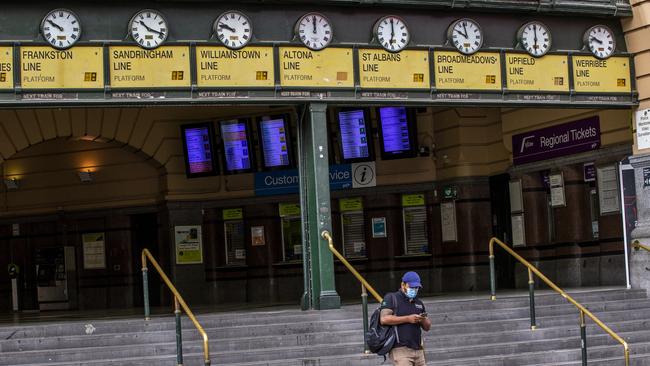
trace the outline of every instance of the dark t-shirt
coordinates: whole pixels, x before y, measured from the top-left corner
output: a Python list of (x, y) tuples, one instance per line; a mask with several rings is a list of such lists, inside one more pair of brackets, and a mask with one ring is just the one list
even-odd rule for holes
[[(420, 314), (426, 311), (422, 302), (416, 298), (411, 301), (402, 291), (398, 291), (386, 295), (382, 304), (382, 308), (392, 309), (394, 316), (405, 316), (415, 314)], [(405, 346), (415, 350), (421, 349), (421, 329), (420, 324), (405, 323), (405, 324), (396, 325), (398, 337), (395, 347), (400, 347)]]

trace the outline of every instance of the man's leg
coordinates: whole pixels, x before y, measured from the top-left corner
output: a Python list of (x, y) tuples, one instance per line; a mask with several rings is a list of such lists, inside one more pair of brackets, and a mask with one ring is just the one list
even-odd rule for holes
[(412, 356), (411, 351), (408, 347), (399, 347), (391, 350), (390, 355), (390, 359), (394, 366), (413, 366), (413, 360)]
[(413, 365), (416, 366), (425, 366), (426, 364), (424, 353), (424, 350), (422, 349), (420, 350), (415, 351), (415, 356), (413, 361), (414, 361)]

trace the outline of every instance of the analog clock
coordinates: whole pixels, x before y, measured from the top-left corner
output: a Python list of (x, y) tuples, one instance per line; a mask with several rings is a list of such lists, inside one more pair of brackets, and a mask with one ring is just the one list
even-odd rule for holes
[(233, 11), (227, 11), (220, 15), (215, 21), (213, 25), (213, 30), (221, 42), (227, 47), (231, 49), (239, 49), (247, 45), (250, 41), (252, 37), (252, 25), (249, 18), (241, 12), (232, 10)]
[(525, 24), (518, 30), (518, 40), (520, 44), (531, 56), (540, 57), (546, 54), (550, 50), (552, 41), (549, 29), (544, 24), (534, 21)]
[(166, 20), (160, 12), (150, 9), (144, 9), (134, 15), (129, 24), (130, 33), (134, 41), (138, 43), (142, 48), (151, 49), (158, 47), (167, 39), (168, 33), (168, 25)]
[(398, 52), (404, 49), (408, 44), (410, 40), (410, 34), (408, 28), (403, 20), (396, 16), (390, 15), (384, 17), (377, 21), (374, 27), (374, 34), (375, 38), (385, 50), (392, 52)]
[(79, 39), (81, 35), (81, 26), (78, 17), (72, 11), (65, 9), (56, 9), (49, 12), (43, 19), (41, 23), (41, 32), (43, 37), (49, 44), (58, 49), (65, 49), (74, 45)]
[(597, 25), (590, 28), (585, 32), (584, 39), (584, 43), (589, 49), (595, 57), (602, 59), (608, 58), (615, 52), (616, 46), (616, 42), (611, 29), (603, 25)]
[(331, 43), (333, 35), (333, 29), (331, 23), (324, 15), (317, 13), (308, 13), (301, 17), (298, 21), (295, 28), (296, 35), (304, 45), (310, 49), (318, 51), (324, 49)]
[(482, 47), (483, 41), (483, 36), (482, 31), (478, 23), (473, 20), (465, 18), (466, 19), (460, 19), (451, 24), (448, 30), (448, 40), (462, 53), (468, 55), (475, 53)]

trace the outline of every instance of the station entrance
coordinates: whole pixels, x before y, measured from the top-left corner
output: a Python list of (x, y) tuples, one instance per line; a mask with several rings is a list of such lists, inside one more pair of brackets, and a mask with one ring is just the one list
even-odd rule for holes
[[(361, 289), (338, 261), (321, 257), (312, 227), (328, 227), (338, 248), (381, 294), (395, 289), (404, 271), (419, 271), (426, 295), (489, 290), (488, 241), (493, 235), (507, 242), (561, 286), (569, 287), (626, 285), (623, 212), (635, 203), (622, 199), (619, 169), (622, 160), (631, 154), (630, 109), (590, 109), (414, 106), (395, 103), (356, 105), (308, 103), (287, 105), (106, 107), (0, 110), (3, 183), (0, 228), (0, 268), (16, 264), (19, 310), (54, 310), (130, 309), (142, 306), (140, 253), (145, 247), (155, 255), (189, 303), (200, 305), (244, 304), (248, 306), (308, 303), (312, 301), (356, 301)], [(526, 288), (527, 274), (505, 256), (496, 256), (499, 288)], [(12, 280), (4, 270), (0, 275), (1, 310), (12, 312)], [(152, 305), (168, 305), (170, 299), (158, 283), (150, 283)]]

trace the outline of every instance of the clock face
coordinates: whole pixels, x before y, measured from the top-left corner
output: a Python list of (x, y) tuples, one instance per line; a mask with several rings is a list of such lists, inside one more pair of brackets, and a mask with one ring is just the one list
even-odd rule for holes
[(324, 15), (317, 13), (308, 13), (300, 18), (296, 25), (296, 35), (305, 46), (313, 50), (321, 50), (328, 46), (331, 42), (333, 37), (333, 31), (331, 23)]
[(374, 28), (376, 40), (381, 44), (384, 49), (391, 52), (398, 52), (404, 49), (408, 44), (410, 40), (410, 33), (404, 21), (400, 18), (396, 16), (385, 16), (376, 23)]
[(551, 36), (550, 32), (546, 26), (539, 22), (534, 21), (526, 24), (521, 27), (518, 33), (518, 37), (520, 44), (531, 56), (540, 57), (546, 54), (550, 50), (551, 44)]
[(252, 37), (252, 25), (249, 18), (239, 11), (227, 11), (220, 15), (215, 21), (213, 26), (213, 30), (216, 34), (219, 40), (227, 47), (231, 49), (239, 49), (247, 45), (250, 41)]
[(81, 35), (81, 26), (78, 17), (72, 11), (65, 9), (56, 9), (49, 12), (43, 19), (41, 23), (41, 32), (43, 37), (49, 44), (58, 49), (65, 49), (74, 45), (79, 39)]
[(448, 30), (448, 40), (462, 53), (468, 55), (475, 53), (483, 46), (483, 35), (480, 26), (474, 21), (470, 19), (461, 19), (451, 24)]
[(595, 57), (603, 59), (610, 57), (615, 52), (616, 44), (612, 31), (607, 27), (603, 25), (596, 25), (587, 30), (584, 36), (584, 43), (590, 50)]
[(129, 24), (130, 33), (134, 41), (138, 43), (142, 48), (151, 49), (158, 47), (167, 39), (168, 33), (168, 25), (166, 19), (157, 11), (149, 9), (145, 9), (135, 14)]

